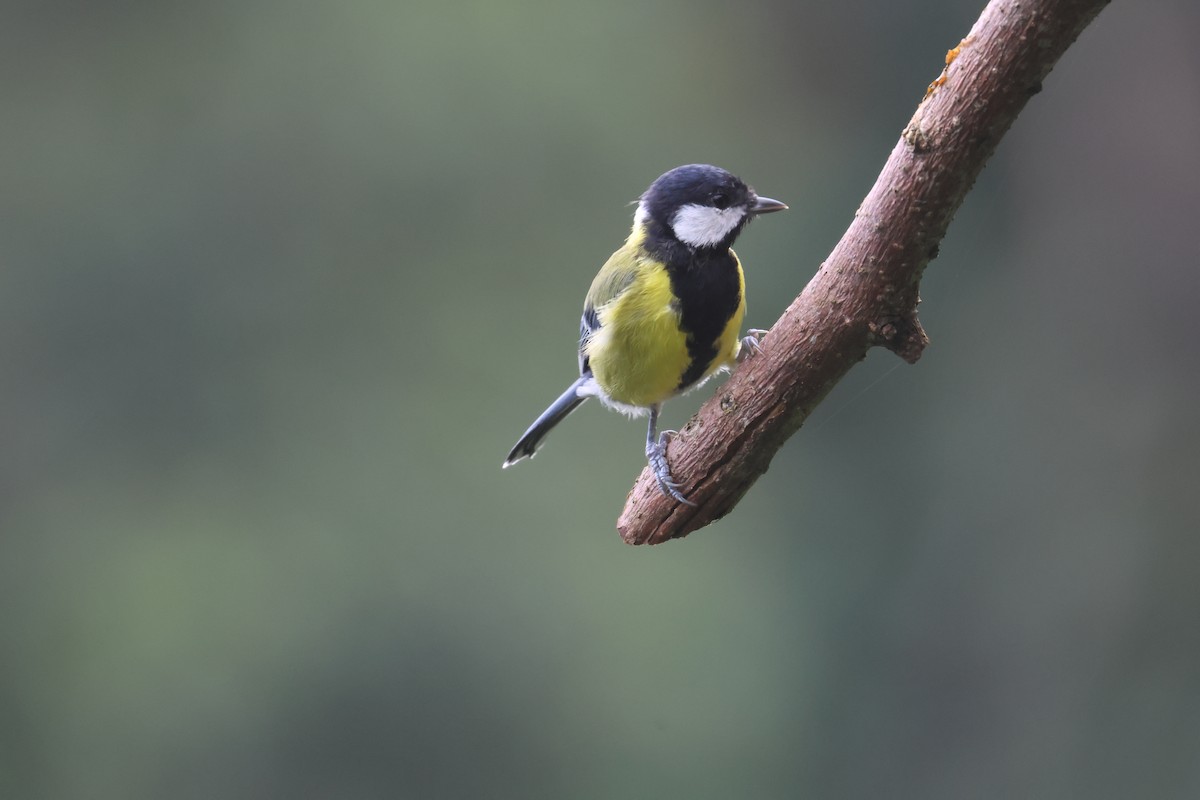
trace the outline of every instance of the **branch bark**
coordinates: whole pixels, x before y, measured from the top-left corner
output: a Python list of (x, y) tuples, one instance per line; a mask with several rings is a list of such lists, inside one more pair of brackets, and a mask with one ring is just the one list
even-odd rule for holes
[(728, 382), (697, 413), (670, 444), (668, 454), (674, 475), (684, 480), (684, 491), (697, 507), (682, 506), (660, 492), (648, 468), (642, 472), (629, 495), (617, 527), (627, 544), (652, 544), (687, 535), (727, 514), (768, 467), (773, 456), (836, 384), (874, 346), (886, 347), (911, 364), (918, 360), (928, 340), (917, 317), (920, 279), (961, 203), (1000, 140), (1056, 62), (1109, 0), (991, 0), (966, 38), (947, 54), (945, 70), (930, 86), (851, 225), (812, 280), (764, 338), (762, 352), (742, 363)]

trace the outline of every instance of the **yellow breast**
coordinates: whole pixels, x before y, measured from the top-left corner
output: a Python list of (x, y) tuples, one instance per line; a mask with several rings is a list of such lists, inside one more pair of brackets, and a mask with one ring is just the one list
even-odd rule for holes
[[(584, 346), (597, 384), (610, 399), (624, 405), (646, 407), (659, 404), (679, 393), (680, 380), (691, 363), (686, 334), (681, 330), (678, 302), (673, 296), (668, 272), (639, 254), (630, 283), (610, 300), (596, 309), (601, 327)], [(739, 334), (745, 311), (744, 300), (740, 302), (716, 341), (716, 358), (704, 368), (703, 379), (735, 362), (739, 346)], [(744, 299), (744, 285), (739, 264), (739, 293)]]

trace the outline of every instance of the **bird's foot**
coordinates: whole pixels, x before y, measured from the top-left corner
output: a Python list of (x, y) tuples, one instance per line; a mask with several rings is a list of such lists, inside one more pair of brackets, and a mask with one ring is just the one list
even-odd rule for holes
[(755, 355), (759, 354), (762, 350), (761, 338), (767, 334), (767, 330), (751, 328), (747, 332), (747, 336), (743, 337), (740, 341), (741, 346), (738, 353), (737, 360), (739, 363)]
[(666, 448), (670, 438), (676, 435), (677, 431), (663, 431), (659, 436), (656, 442), (647, 445), (646, 456), (660, 489), (664, 494), (683, 504), (694, 507), (696, 504), (688, 500), (680, 491), (681, 484), (672, 477), (666, 455)]

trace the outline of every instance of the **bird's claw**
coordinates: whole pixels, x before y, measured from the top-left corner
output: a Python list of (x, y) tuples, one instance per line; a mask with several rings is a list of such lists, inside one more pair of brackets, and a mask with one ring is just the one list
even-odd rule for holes
[(747, 336), (743, 337), (740, 341), (741, 346), (738, 353), (737, 360), (739, 363), (749, 358), (762, 352), (761, 338), (767, 334), (767, 330), (751, 328), (747, 330)]
[(646, 453), (648, 461), (659, 487), (663, 494), (683, 504), (694, 507), (697, 505), (690, 501), (680, 492), (681, 484), (672, 477), (666, 455), (666, 446), (672, 436), (677, 435), (677, 431), (663, 431), (659, 436), (655, 445), (647, 447)]

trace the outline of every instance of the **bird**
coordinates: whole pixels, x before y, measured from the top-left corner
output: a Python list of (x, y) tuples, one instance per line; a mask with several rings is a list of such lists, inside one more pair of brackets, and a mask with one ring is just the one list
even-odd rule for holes
[(746, 312), (744, 270), (731, 246), (752, 218), (788, 208), (783, 202), (758, 195), (747, 183), (724, 169), (706, 164), (687, 164), (670, 170), (658, 177), (638, 199), (629, 236), (598, 271), (583, 302), (578, 353), (579, 376), (525, 431), (502, 463), (505, 468), (534, 455), (546, 434), (589, 397), (630, 416), (649, 415), (645, 454), (661, 492), (681, 503), (694, 505), (681, 491), (682, 484), (674, 478), (666, 457), (666, 446), (675, 431), (656, 431), (663, 402), (691, 390), (760, 349), (759, 337), (766, 332), (752, 329), (744, 339), (738, 336)]

